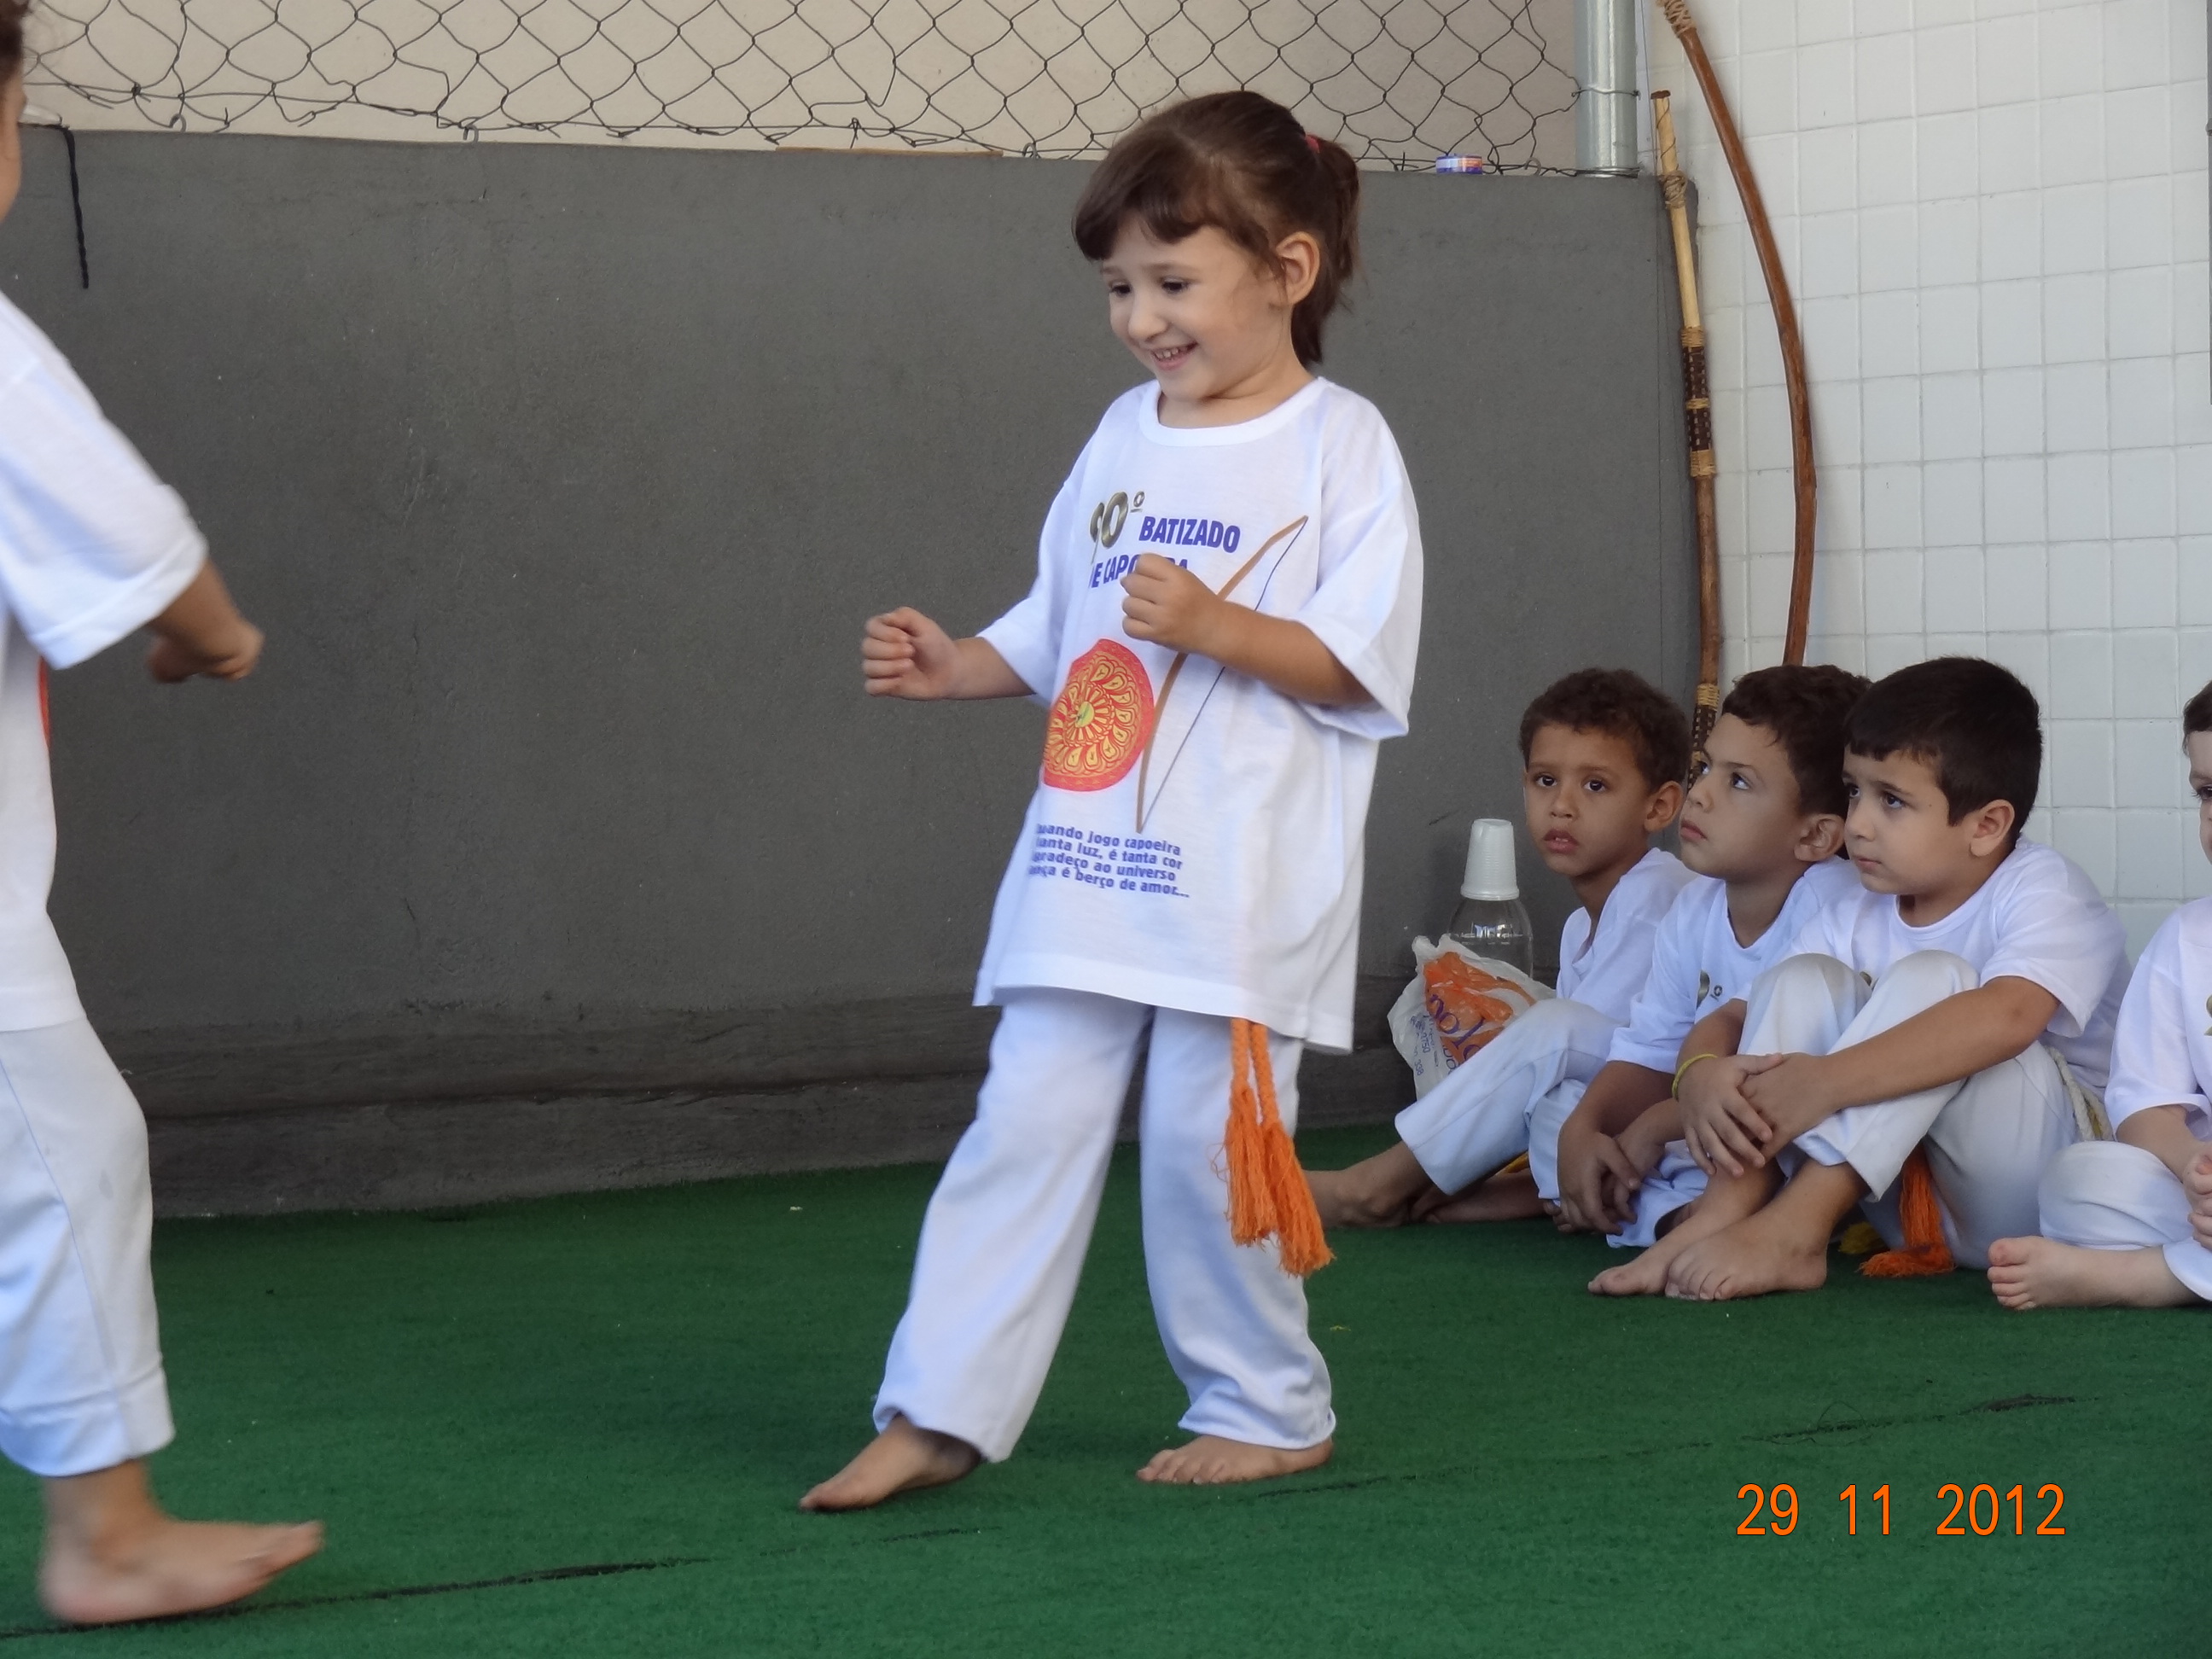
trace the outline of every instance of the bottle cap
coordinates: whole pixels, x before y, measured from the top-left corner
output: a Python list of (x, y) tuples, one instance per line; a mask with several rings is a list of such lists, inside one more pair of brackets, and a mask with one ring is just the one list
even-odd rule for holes
[(1479, 818), (1472, 825), (1462, 890), (1462, 897), (1487, 900), (1510, 900), (1518, 897), (1513, 830), (1510, 822), (1495, 818)]

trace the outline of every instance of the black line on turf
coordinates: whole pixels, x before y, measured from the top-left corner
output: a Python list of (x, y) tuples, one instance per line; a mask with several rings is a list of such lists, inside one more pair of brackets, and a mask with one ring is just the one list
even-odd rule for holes
[(1953, 1420), (1967, 1416), (2080, 1403), (2075, 1397), (2025, 1395), (1984, 1402), (1952, 1411), (1893, 1418), (1844, 1419), (1768, 1434), (1745, 1437), (1748, 1440), (1776, 1444), (1811, 1440), (1828, 1435)]
[(1249, 1495), (1252, 1502), (1323, 1494), (1411, 1480), (1419, 1478), (1412, 1474), (1370, 1477), (1328, 1483), (1285, 1487), (1255, 1492)]
[(405, 1586), (338, 1595), (253, 1603), (152, 1620), (132, 1621), (128, 1625), (30, 1626), (0, 1629), (0, 1640), (90, 1635), (119, 1628), (198, 1623), (299, 1609), (398, 1600), (651, 1571), (703, 1563), (709, 1558), (673, 1558), (659, 1560), (572, 1565), (480, 1580)]

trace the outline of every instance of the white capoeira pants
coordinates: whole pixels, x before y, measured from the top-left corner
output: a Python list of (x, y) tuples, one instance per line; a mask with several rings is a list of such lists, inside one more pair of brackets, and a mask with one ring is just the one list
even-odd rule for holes
[(39, 1476), (65, 1476), (100, 1470), (158, 1450), (173, 1437), (150, 1271), (151, 1203), (145, 1125), (135, 1099), (88, 1023), (81, 1018), (64, 1024), (0, 1033), (0, 1453)]
[[(1320, 1444), (1334, 1432), (1328, 1368), (1309, 1334), (1303, 1281), (1280, 1269), (1274, 1243), (1240, 1248), (1231, 1240), (1222, 1151), (1231, 1079), (1228, 1020), (1057, 988), (1006, 992), (975, 1120), (957, 1146), (925, 1215), (908, 1305), (893, 1339), (873, 1416), (879, 1431), (897, 1413), (920, 1427), (957, 1437), (994, 1462), (1009, 1455), (1032, 1413), (1064, 1326), (1098, 1207), (1122, 1104), (1148, 1024), (1152, 1035), (1141, 1106), (1141, 1212), (1148, 1278), (1156, 1319), (1170, 1363), (1189, 1394), (1183, 1429), (1289, 1450)], [(1300, 1041), (1272, 1036), (1270, 1050), (1282, 1119), (1295, 1130)]]
[(2161, 1159), (2143, 1147), (2118, 1142), (2082, 1142), (2065, 1148), (2051, 1163), (2040, 1182), (2039, 1228), (2044, 1236), (2069, 1244), (2104, 1250), (2161, 1249), (2169, 1271), (2200, 1300), (2212, 1301), (2212, 1251), (2196, 1242), (2190, 1220), (2190, 1202), (2181, 1182)]
[(1619, 1024), (1593, 1006), (1559, 997), (1539, 1002), (1506, 1024), (1498, 1036), (1463, 1062), (1395, 1121), (1400, 1137), (1439, 1190), (1456, 1194), (1526, 1152), (1540, 1196), (1552, 1202), (1559, 1196), (1558, 1146), (1560, 1130), (1606, 1060)]
[[(1948, 1245), (1960, 1264), (1985, 1268), (1991, 1242), (2033, 1230), (2043, 1170), (2078, 1134), (2072, 1101), (2052, 1054), (2038, 1044), (1979, 1073), (1891, 1101), (1845, 1109), (1796, 1139), (1794, 1150), (1826, 1165), (1850, 1164), (1869, 1188), (1864, 1213), (1893, 1249), (1904, 1243), (1894, 1187), (1909, 1154), (1924, 1139)], [(1953, 953), (1929, 951), (1901, 957), (1870, 988), (1859, 974), (1832, 957), (1809, 953), (1786, 958), (1753, 982), (1740, 1052), (1749, 1054), (1799, 1052), (1820, 1055), (1863, 1041), (1979, 984), (1974, 969)]]

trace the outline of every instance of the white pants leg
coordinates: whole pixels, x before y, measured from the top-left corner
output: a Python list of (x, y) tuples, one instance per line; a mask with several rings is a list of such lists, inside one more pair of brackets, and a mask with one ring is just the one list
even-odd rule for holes
[[(1328, 1439), (1335, 1428), (1328, 1368), (1308, 1333), (1304, 1282), (1281, 1269), (1275, 1244), (1240, 1248), (1231, 1238), (1223, 1148), (1230, 1085), (1230, 1034), (1224, 1019), (1161, 1008), (1155, 1013), (1140, 1120), (1143, 1219), (1148, 1278), (1158, 1324), (1169, 1358), (1188, 1393), (1191, 1404), (1180, 1425), (1188, 1431), (1282, 1449), (1303, 1449)], [(1272, 1035), (1270, 1052), (1280, 1113), (1286, 1127), (1295, 1132), (1302, 1042)]]
[[(1458, 1192), (1525, 1152), (1538, 1161), (1532, 1127), (1544, 1097), (1570, 1081), (1585, 1085), (1602, 1067), (1619, 1024), (1589, 1006), (1559, 997), (1541, 1001), (1508, 1023), (1499, 1034), (1395, 1119), (1398, 1133), (1436, 1185), (1445, 1192)], [(1539, 1188), (1557, 1196), (1557, 1133), (1580, 1091), (1559, 1110), (1556, 1100), (1544, 1114), (1549, 1126), (1548, 1187), (1540, 1171)]]
[(2198, 1298), (2212, 1302), (2212, 1253), (2196, 1242), (2191, 1225), (2189, 1200), (2182, 1184), (2163, 1161), (2143, 1147), (2118, 1142), (2081, 1142), (2065, 1148), (2051, 1162), (2041, 1181), (2039, 1206), (2041, 1233), (2049, 1238), (2086, 1248), (2111, 1250), (2160, 1248), (2174, 1276)]
[(152, 1453), (173, 1438), (150, 1272), (151, 1201), (145, 1127), (136, 1101), (88, 1023), (81, 1018), (61, 1025), (0, 1033), (0, 1453), (35, 1474), (51, 1477), (88, 1473)]
[[(957, 1147), (925, 1217), (908, 1307), (895, 1334), (874, 1415), (879, 1430), (896, 1413), (923, 1427), (963, 1438), (994, 1462), (1009, 1455), (1033, 1411), (1071, 1304), (1099, 1202), (1122, 1101), (1146, 1024), (1153, 1025), (1142, 1116), (1145, 1234), (1155, 1310), (1171, 1361), (1192, 1394), (1187, 1427), (1287, 1448), (1317, 1443), (1333, 1430), (1326, 1370), (1305, 1333), (1303, 1285), (1278, 1267), (1273, 1248), (1240, 1249), (1230, 1242), (1221, 1148), (1229, 1100), (1229, 1022), (1080, 993), (1036, 989), (1007, 993), (975, 1121)], [(1299, 1042), (1276, 1037), (1270, 1048), (1285, 1121), (1294, 1125)]]
[[(1824, 1164), (1850, 1164), (1869, 1189), (1865, 1212), (1893, 1248), (1903, 1239), (1892, 1188), (1906, 1158), (1924, 1139), (1948, 1245), (1961, 1265), (1985, 1267), (1990, 1243), (2026, 1231), (2034, 1222), (2037, 1185), (2047, 1164), (2077, 1134), (2070, 1100), (2051, 1054), (2038, 1045), (1971, 1077), (1893, 1100), (1844, 1109), (1797, 1139), (1795, 1149)], [(1950, 953), (1924, 951), (1899, 960), (1866, 994), (1840, 1034), (1827, 1047), (1778, 1040), (1788, 1021), (1775, 1019), (1756, 1044), (1747, 1030), (1743, 1052), (1827, 1052), (1867, 1040), (1979, 983), (1971, 965)], [(1827, 959), (1799, 957), (1778, 964), (1754, 987), (1754, 997), (1770, 976), (1789, 982), (1800, 1006), (1816, 1013), (1826, 992), (1830, 1020), (1850, 1005), (1849, 969)]]

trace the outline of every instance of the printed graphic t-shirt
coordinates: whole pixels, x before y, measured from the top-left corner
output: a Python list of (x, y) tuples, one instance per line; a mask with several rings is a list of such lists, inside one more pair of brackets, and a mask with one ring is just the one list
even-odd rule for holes
[(2136, 964), (2118, 1016), (2110, 1083), (2104, 1097), (2109, 1119), (2115, 1125), (2136, 1111), (2160, 1106), (2183, 1105), (2191, 1130), (2201, 1140), (2212, 1137), (2212, 898), (2197, 900), (2173, 912), (2156, 931)]
[(1617, 1022), (1625, 1022), (1649, 972), (1657, 928), (1684, 887), (1697, 878), (1673, 854), (1656, 848), (1650, 851), (1620, 879), (1602, 907), (1594, 932), (1587, 909), (1578, 907), (1571, 912), (1562, 929), (1557, 994), (1595, 1008)]
[(1909, 927), (1900, 918), (1895, 896), (1864, 890), (1816, 914), (1801, 930), (1790, 951), (1830, 954), (1867, 976), (1878, 977), (1903, 957), (1922, 951), (1946, 951), (1967, 961), (1984, 984), (2000, 976), (2025, 978), (2057, 997), (2059, 1006), (2044, 1035), (2082, 1082), (2100, 1092), (2106, 1083), (2116, 1014), (2126, 979), (2124, 928), (2089, 878), (2055, 848), (2022, 838), (1980, 888), (1954, 914), (1926, 927)]
[(166, 608), (198, 572), (206, 548), (179, 499), (155, 477), (40, 331), (4, 298), (0, 298), (0, 1030), (25, 1030), (74, 1020), (82, 1013), (70, 967), (46, 911), (55, 860), (55, 821), (41, 705), (40, 659), (67, 668), (136, 630)]
[(1725, 881), (1699, 877), (1680, 892), (1656, 933), (1650, 975), (1635, 1001), (1627, 1025), (1613, 1040), (1608, 1058), (1670, 1073), (1680, 1062), (1681, 1045), (1697, 1022), (1732, 1000), (1744, 999), (1753, 979), (1782, 957), (1816, 912), (1865, 891), (1853, 867), (1844, 860), (1828, 858), (1802, 872), (1771, 924), (1748, 945), (1739, 944), (1729, 914)]
[[(1031, 593), (982, 634), (1048, 708), (1042, 774), (995, 906), (975, 1000), (989, 1004), (1008, 988), (1059, 987), (1220, 1017), (1249, 1018), (1328, 1049), (1349, 1048), (1365, 821), (1379, 742), (1405, 731), (1418, 643), (1423, 569), (1415, 504), (1395, 442), (1371, 404), (1319, 380), (1262, 416), (1234, 426), (1188, 429), (1161, 426), (1150, 383), (1112, 404), (1048, 513)], [(1146, 551), (1180, 563), (1233, 602), (1305, 625), (1370, 695), (1365, 704), (1331, 708), (1300, 701), (1208, 659), (1132, 638), (1123, 629), (1121, 579)]]

